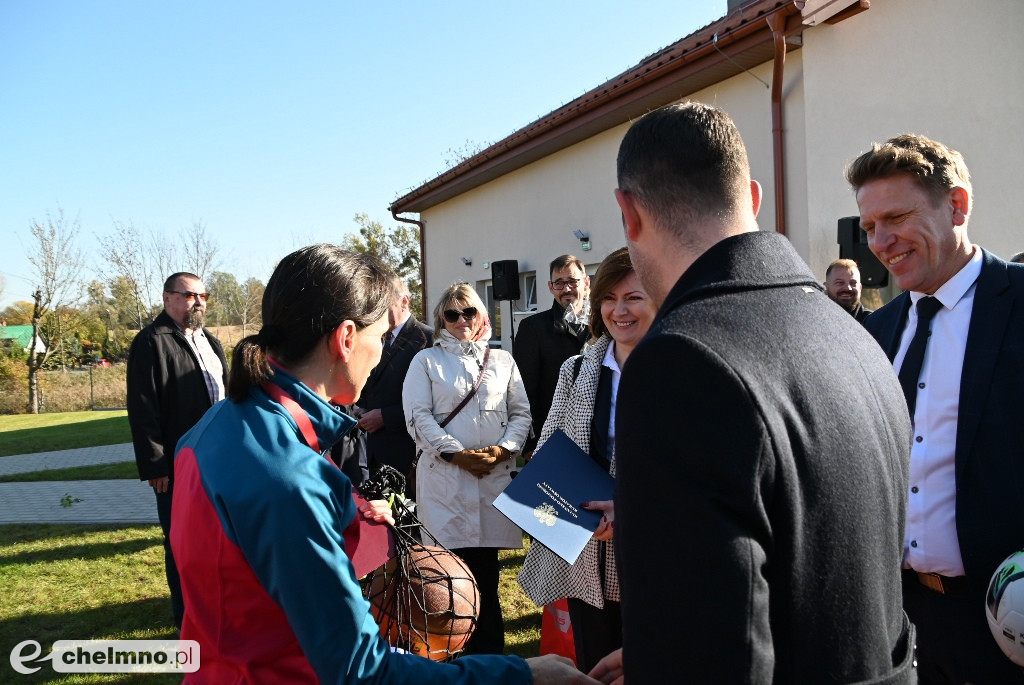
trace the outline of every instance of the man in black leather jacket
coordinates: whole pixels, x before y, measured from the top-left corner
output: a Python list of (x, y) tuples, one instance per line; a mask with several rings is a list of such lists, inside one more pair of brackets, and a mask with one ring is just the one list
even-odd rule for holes
[(156, 494), (159, 520), (164, 533), (165, 565), (175, 623), (180, 627), (184, 610), (179, 579), (169, 542), (173, 488), (173, 457), (177, 442), (203, 415), (212, 405), (224, 397), (228, 366), (221, 343), (202, 326), (208, 294), (200, 277), (190, 273), (175, 273), (166, 280), (163, 293), (164, 311), (135, 337), (130, 348), (127, 365), (127, 392), (128, 416), (140, 479), (148, 482)]

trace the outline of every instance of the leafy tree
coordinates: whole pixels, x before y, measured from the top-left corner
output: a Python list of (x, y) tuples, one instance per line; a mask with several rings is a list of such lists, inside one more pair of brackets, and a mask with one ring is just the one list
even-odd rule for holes
[(243, 337), (250, 334), (262, 326), (262, 301), (266, 286), (259, 280), (255, 278), (250, 278), (242, 285), (244, 300), (244, 305), (242, 309), (242, 317), (241, 321)]
[(241, 325), (245, 303), (245, 295), (242, 287), (238, 282), (235, 276), (227, 272), (215, 271), (205, 283), (211, 295), (211, 299), (208, 308), (208, 315), (211, 325)]
[(371, 220), (366, 213), (357, 213), (353, 219), (358, 226), (358, 235), (348, 234), (342, 241), (342, 246), (355, 252), (372, 254), (389, 267), (409, 286), (412, 296), (410, 306), (423, 319), (423, 297), (420, 276), (420, 265), (421, 261), (419, 228), (411, 224), (403, 224), (386, 228), (380, 222)]
[(32, 321), (32, 313), (33, 303), (28, 301), (17, 301), (0, 311), (0, 318), (9, 325), (29, 325)]

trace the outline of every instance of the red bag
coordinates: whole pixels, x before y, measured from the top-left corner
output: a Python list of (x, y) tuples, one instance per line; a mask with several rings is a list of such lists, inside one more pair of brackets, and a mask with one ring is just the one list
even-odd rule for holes
[(573, 632), (566, 599), (560, 599), (545, 606), (543, 611), (540, 644), (540, 655), (554, 654), (566, 657), (576, 663), (575, 649)]

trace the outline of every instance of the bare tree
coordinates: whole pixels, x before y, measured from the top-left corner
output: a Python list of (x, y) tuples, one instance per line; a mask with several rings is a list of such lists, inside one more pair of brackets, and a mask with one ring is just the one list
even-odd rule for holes
[[(112, 235), (98, 238), (104, 258), (112, 273), (105, 274), (110, 281), (117, 279), (122, 289), (127, 289), (130, 302), (121, 302), (125, 314), (129, 307), (133, 314), (133, 328), (140, 329), (146, 325), (153, 299), (157, 274), (154, 269), (153, 260), (148, 257), (144, 239), (139, 229), (130, 221), (126, 223), (114, 221), (114, 231)], [(149, 254), (161, 254), (158, 249)]]
[(195, 221), (190, 230), (186, 232), (184, 246), (184, 259), (185, 269), (195, 274), (204, 281), (211, 275), (215, 266), (218, 247), (215, 241), (208, 235), (204, 224), (200, 221)]
[[(37, 281), (33, 295), (32, 334), (28, 365), (29, 397), (29, 413), (38, 414), (40, 409), (39, 372), (58, 346), (47, 343), (41, 351), (37, 344), (44, 318), (49, 315), (59, 318), (61, 310), (66, 308), (79, 298), (79, 275), (83, 266), (82, 252), (76, 243), (80, 228), (78, 221), (70, 222), (66, 220), (62, 210), (58, 210), (55, 217), (48, 213), (45, 224), (33, 222), (31, 232), (37, 243), (37, 252), (28, 258), (36, 270)], [(57, 329), (64, 330), (58, 320)]]

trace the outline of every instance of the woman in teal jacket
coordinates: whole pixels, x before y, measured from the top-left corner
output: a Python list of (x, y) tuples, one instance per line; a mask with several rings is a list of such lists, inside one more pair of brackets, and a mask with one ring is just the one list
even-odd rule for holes
[[(390, 274), (375, 259), (328, 245), (314, 245), (283, 258), (268, 283), (263, 301), (263, 329), (241, 341), (235, 349), (228, 390), (230, 400), (213, 407), (178, 445), (172, 545), (178, 562), (187, 607), (180, 637), (199, 641), (201, 670), (186, 676), (187, 683), (494, 683), (595, 682), (577, 672), (567, 662), (546, 658), (527, 661), (512, 656), (466, 657), (447, 664), (393, 652), (379, 634), (348, 558), (346, 531), (358, 515), (349, 480), (324, 454), (356, 422), (334, 406), (353, 403), (380, 357), (391, 293)], [(381, 522), (388, 517), (370, 506), (361, 515)]]

